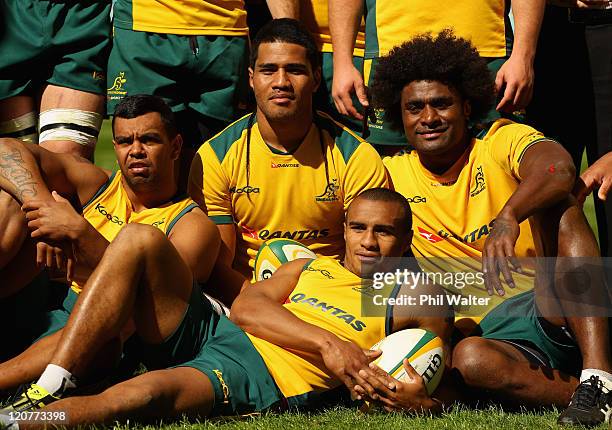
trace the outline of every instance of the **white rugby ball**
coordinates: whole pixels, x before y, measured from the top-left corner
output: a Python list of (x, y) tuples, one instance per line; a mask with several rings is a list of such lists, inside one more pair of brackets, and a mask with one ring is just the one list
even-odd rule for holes
[(371, 347), (372, 350), (382, 350), (383, 354), (373, 362), (397, 380), (403, 380), (406, 374), (403, 364), (404, 357), (408, 360), (417, 373), (423, 377), (429, 395), (434, 392), (440, 381), (444, 370), (444, 356), (442, 340), (434, 334), (426, 330), (420, 329), (406, 329), (394, 333), (386, 337)]

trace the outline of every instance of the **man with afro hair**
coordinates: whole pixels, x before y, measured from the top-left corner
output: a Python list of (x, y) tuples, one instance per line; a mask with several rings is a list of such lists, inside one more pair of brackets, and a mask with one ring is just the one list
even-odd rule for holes
[[(465, 385), (463, 393), (476, 400), (495, 400), (506, 406), (532, 407), (547, 406), (568, 407), (559, 417), (559, 423), (594, 425), (608, 420), (611, 409), (612, 378), (607, 320), (603, 313), (595, 314), (595, 303), (600, 305), (608, 298), (597, 262), (599, 258), (598, 246), (580, 208), (570, 195), (574, 182), (575, 169), (570, 155), (557, 143), (530, 127), (503, 119), (481, 125), (494, 100), (494, 84), (484, 61), (470, 43), (447, 30), (436, 36), (422, 35), (393, 49), (379, 64), (372, 91), (376, 106), (385, 109), (388, 121), (403, 131), (414, 150), (384, 160), (394, 187), (412, 203), (414, 237), (411, 249), (426, 274), (446, 275), (434, 278), (445, 287), (459, 317), (464, 332), (468, 331), (465, 321), (472, 322), (473, 336), (461, 340), (454, 349), (452, 363)], [(591, 284), (580, 285), (570, 272), (588, 274)], [(570, 257), (590, 257), (591, 268), (584, 266), (585, 259)]]

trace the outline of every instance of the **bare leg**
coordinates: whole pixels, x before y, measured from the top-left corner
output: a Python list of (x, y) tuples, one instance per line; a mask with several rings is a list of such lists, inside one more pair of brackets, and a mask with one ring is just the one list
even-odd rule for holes
[[(177, 418), (184, 414), (194, 417), (210, 415), (214, 401), (214, 393), (212, 385), (208, 377), (196, 369), (187, 367), (178, 368), (149, 372), (114, 386), (97, 395), (73, 397), (60, 400), (42, 410), (47, 411), (65, 411), (69, 420), (67, 426), (90, 425), (96, 423), (111, 424), (118, 420), (134, 419), (149, 420), (155, 418)], [(20, 424), (20, 429), (43, 428), (43, 424), (28, 425)]]
[(20, 209), (19, 203), (10, 195), (0, 189), (0, 268), (5, 267), (7, 263), (13, 259), (21, 247), (27, 235), (27, 226), (24, 214)]
[[(79, 110), (101, 113), (104, 112), (104, 105), (105, 99), (103, 95), (85, 92), (68, 88), (51, 85), (47, 85), (42, 94), (40, 105), (40, 112), (56, 108), (80, 109)], [(60, 140), (49, 141), (41, 142), (41, 146), (53, 152), (70, 153), (92, 160), (93, 158), (94, 148), (81, 145), (72, 141)]]
[(470, 337), (459, 342), (453, 352), (452, 365), (460, 374), (464, 382), (476, 395), (478, 400), (492, 400), (507, 406), (541, 407), (554, 405), (558, 407), (566, 407), (578, 383), (577, 379), (563, 374), (557, 370), (533, 365), (513, 346), (500, 341), (475, 337)]
[(107, 249), (101, 261), (88, 280), (76, 304), (51, 362), (77, 375), (89, 365), (102, 345), (119, 336), (122, 329), (132, 317), (139, 336), (147, 343), (159, 343), (172, 334), (181, 321), (187, 308), (192, 289), (192, 277), (191, 272), (172, 245), (158, 229), (140, 224), (129, 224), (119, 234)]
[(24, 95), (18, 95), (20, 96), (11, 97), (0, 101), (0, 122), (1, 122), (16, 118), (30, 112), (38, 111), (37, 110), (34, 105), (34, 101), (32, 97)]

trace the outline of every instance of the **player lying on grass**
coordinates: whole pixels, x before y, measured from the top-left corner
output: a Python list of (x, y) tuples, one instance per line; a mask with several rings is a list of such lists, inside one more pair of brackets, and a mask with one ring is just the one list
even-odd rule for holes
[[(131, 223), (141, 223), (155, 226), (166, 235), (196, 280), (203, 283), (207, 280), (218, 251), (220, 240), (215, 226), (190, 198), (177, 195), (174, 164), (180, 150), (181, 138), (174, 126), (172, 113), (163, 100), (152, 96), (130, 96), (117, 105), (113, 122), (114, 144), (119, 170), (113, 174), (72, 155), (52, 153), (38, 146), (7, 139), (0, 140), (0, 188), (14, 196), (23, 206), (32, 238), (23, 240), (24, 233), (17, 228), (11, 229), (14, 244), (24, 243), (12, 260), (0, 270), (0, 277), (3, 281), (0, 296), (6, 296), (23, 287), (41, 270), (40, 263), (49, 266), (55, 265), (55, 257), (50, 259), (43, 255), (36, 260), (35, 241), (45, 255), (49, 244), (65, 249), (75, 264), (72, 285), (62, 309), (47, 315), (29, 315), (33, 323), (32, 333), (20, 333), (33, 339), (57, 332), (66, 322), (77, 295), (109, 245), (122, 228)], [(32, 380), (41, 374), (49, 360), (61, 332), (39, 341), (19, 356), (0, 365), (0, 389), (7, 389)], [(82, 208), (82, 215), (74, 209), (70, 202)], [(23, 218), (24, 213), (11, 211), (11, 215)], [(23, 220), (15, 220), (15, 225), (24, 226)]]
[(298, 240), (319, 255), (342, 257), (343, 248), (342, 226), (345, 210), (355, 196), (365, 189), (386, 186), (387, 182), (380, 157), (370, 145), (325, 114), (313, 111), (313, 98), (321, 79), (320, 54), (312, 37), (298, 21), (287, 19), (275, 19), (260, 30), (253, 42), (249, 74), (257, 105), (256, 111), (235, 122), (218, 135), (203, 144), (194, 159), (190, 173), (189, 192), (217, 225), (223, 242), (209, 286), (225, 295), (221, 298), (229, 305), (247, 279), (251, 281), (254, 257), (264, 240), (282, 237)]
[[(471, 393), (478, 400), (494, 400), (506, 405), (533, 407), (554, 405), (565, 408), (575, 390), (570, 406), (562, 413), (559, 422), (593, 424), (607, 420), (611, 411), (612, 369), (606, 309), (608, 293), (603, 280), (596, 241), (582, 212), (570, 195), (574, 182), (574, 166), (568, 153), (559, 145), (532, 128), (501, 119), (480, 130), (468, 130), (468, 124), (482, 119), (493, 101), (493, 83), (484, 61), (466, 40), (456, 38), (448, 31), (436, 37), (422, 36), (394, 49), (380, 64), (373, 93), (397, 127), (403, 127), (414, 151), (384, 160), (395, 189), (413, 201), (415, 236), (411, 249), (425, 271), (484, 272), (484, 282), (463, 286), (448, 285), (447, 290), (464, 298), (474, 297), (487, 305), (479, 307), (469, 300), (455, 309), (459, 314), (484, 317), (480, 323), (481, 337), (470, 337), (458, 343), (453, 352), (453, 367), (459, 371)], [(536, 276), (534, 259), (535, 255), (543, 257), (567, 257), (547, 260), (548, 268), (538, 267)], [(571, 272), (590, 276), (590, 284), (581, 286)]]
[[(410, 209), (403, 196), (386, 189), (374, 189), (363, 192), (348, 208), (345, 226), (346, 249), (344, 263), (325, 256), (315, 260), (299, 259), (282, 266), (272, 277), (244, 290), (232, 306), (232, 321), (212, 311), (209, 302), (203, 299), (190, 271), (168, 240), (157, 230), (148, 226), (132, 224), (123, 229), (106, 251), (79, 298), (56, 351), (43, 375), (54, 381), (54, 386), (71, 385), (87, 374), (90, 364), (103, 346), (133, 320), (141, 358), (151, 371), (111, 387), (98, 395), (63, 398), (61, 390), (50, 391), (38, 384), (31, 385), (19, 401), (3, 411), (39, 409), (65, 412), (71, 426), (139, 419), (175, 418), (185, 414), (191, 417), (241, 414), (283, 407), (314, 407), (333, 400), (336, 388), (346, 386), (355, 397), (369, 394), (390, 409), (422, 410), (436, 407), (438, 403), (427, 395), (423, 379), (410, 370), (411, 382), (391, 382), (368, 365), (379, 353), (367, 349), (388, 333), (407, 328), (424, 328), (448, 341), (452, 323), (447, 307), (430, 306), (419, 309), (415, 307), (381, 307), (376, 314), (366, 315), (361, 312), (370, 273), (394, 268), (386, 257), (400, 257), (410, 245)], [(431, 284), (420, 288), (393, 288), (395, 295), (438, 294), (441, 290)], [(317, 300), (327, 306), (312, 306)]]

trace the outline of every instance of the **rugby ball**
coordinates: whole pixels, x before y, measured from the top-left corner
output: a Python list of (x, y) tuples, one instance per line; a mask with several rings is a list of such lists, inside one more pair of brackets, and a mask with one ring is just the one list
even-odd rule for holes
[(254, 265), (254, 272), (256, 281), (267, 279), (283, 264), (301, 258), (307, 258), (314, 259), (318, 257), (307, 247), (299, 242), (294, 240), (281, 238), (275, 238), (267, 241), (262, 244), (255, 258)]
[(373, 362), (397, 380), (403, 380), (407, 373), (402, 364), (405, 357), (417, 373), (423, 377), (427, 391), (431, 395), (440, 382), (444, 369), (444, 356), (442, 340), (431, 332), (421, 329), (406, 329), (394, 333), (386, 337), (371, 347), (372, 350), (382, 350), (383, 354)]

